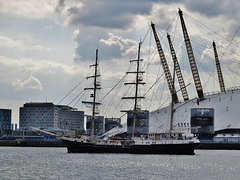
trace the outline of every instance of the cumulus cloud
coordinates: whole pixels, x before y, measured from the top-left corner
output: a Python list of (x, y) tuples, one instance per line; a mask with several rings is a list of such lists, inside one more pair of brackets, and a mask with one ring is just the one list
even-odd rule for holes
[(0, 48), (14, 48), (22, 50), (45, 50), (49, 51), (52, 49), (50, 48), (49, 48), (39, 45), (34, 44), (30, 42), (19, 40), (15, 40), (9, 37), (4, 36), (0, 36)]
[(126, 38), (126, 39), (117, 35), (112, 34), (114, 33), (109, 33), (109, 38), (105, 40), (103, 39), (100, 40), (100, 43), (109, 47), (110, 52), (115, 52), (115, 58), (119, 58), (119, 57), (132, 55), (133, 56), (136, 51), (138, 44), (137, 42), (131, 39)]
[(42, 1), (36, 0), (30, 0), (32, 1), (24, 0), (20, 0), (22, 1), (16, 0), (10, 0), (12, 1), (5, 0), (1, 0), (0, 5), (0, 14), (4, 14), (22, 18), (33, 19), (39, 19), (52, 17), (52, 16), (54, 12), (54, 5), (57, 4), (57, 0), (40, 0)]
[(188, 9), (194, 12), (198, 12), (207, 16), (213, 17), (216, 16), (223, 15), (223, 11), (224, 13), (224, 15), (229, 17), (236, 16), (236, 15), (239, 16), (239, 12), (240, 2), (238, 1), (232, 0), (228, 1), (222, 0), (214, 1), (216, 0), (210, 0), (212, 1), (206, 0), (196, 1), (188, 0), (184, 0), (183, 2)]
[(23, 91), (28, 89), (39, 90), (37, 91), (42, 91), (42, 85), (40, 81), (38, 81), (40, 80), (32, 76), (28, 77), (30, 78), (20, 81), (22, 80), (18, 80), (12, 83), (12, 84), (17, 91)]
[(0, 55), (0, 72), (1, 70), (0, 77), (1, 77), (0, 84), (4, 83), (13, 86), (15, 90), (19, 91), (28, 89), (29, 90), (35, 90), (42, 91), (45, 86), (45, 89), (48, 84), (54, 84), (56, 85), (60, 83), (59, 78), (63, 78), (65, 76), (72, 76), (80, 71), (79, 67), (63, 65), (63, 64), (48, 61), (44, 60), (22, 59), (11, 59)]
[(75, 53), (73, 55), (74, 61), (80, 61), (81, 57), (80, 52), (81, 54), (79, 47), (80, 49), (79, 45), (80, 46), (79, 38), (80, 30), (78, 29), (73, 32), (73, 36), (75, 47)]
[(5, 72), (7, 69), (11, 69), (12, 70), (7, 73), (11, 75), (8, 77), (12, 77), (11, 74), (16, 77), (20, 77), (21, 76), (15, 74), (17, 73), (22, 74), (22, 75), (38, 73), (47, 75), (57, 73), (55, 72), (60, 72), (66, 74), (74, 75), (79, 69), (75, 66), (70, 66), (55, 62), (51, 61), (35, 59), (26, 58), (20, 59), (15, 59), (9, 58), (2, 56), (0, 56), (0, 60), (1, 68), (2, 68), (1, 72)]
[[(137, 42), (133, 40), (128, 38), (124, 38), (118, 35), (116, 35), (112, 33), (108, 33), (108, 35), (104, 38), (99, 38), (99, 39), (95, 37), (95, 43), (99, 44), (98, 47), (95, 46), (96, 47), (91, 48), (91, 52), (89, 48), (89, 47), (93, 46), (95, 45), (94, 44), (87, 46), (86, 45), (86, 44), (92, 42), (90, 41), (86, 42), (83, 36), (78, 29), (74, 33), (73, 37), (75, 42), (75, 51), (73, 57), (74, 55), (74, 60), (78, 62), (82, 61), (86, 61), (90, 59), (88, 58), (93, 56), (89, 54), (94, 54), (95, 48), (100, 48), (99, 49), (99, 55), (102, 59), (106, 60), (110, 60), (128, 56), (129, 58), (129, 55), (132, 59), (136, 53), (137, 48), (138, 44)], [(86, 39), (88, 40), (92, 40), (92, 36), (88, 38)]]
[(65, 3), (64, 0), (58, 0), (58, 3), (55, 7), (55, 12), (57, 13), (61, 13), (61, 12), (64, 8), (65, 7)]
[(123, 29), (128, 27), (133, 21), (135, 15), (140, 15), (149, 14), (151, 11), (152, 5), (151, 1), (146, 0), (142, 0), (140, 4), (138, 0), (127, 1), (125, 0), (121, 1), (117, 0), (102, 0), (98, 1), (92, 0), (84, 0), (77, 5), (68, 9), (68, 13), (67, 24), (72, 25), (85, 25), (94, 27), (109, 28)]

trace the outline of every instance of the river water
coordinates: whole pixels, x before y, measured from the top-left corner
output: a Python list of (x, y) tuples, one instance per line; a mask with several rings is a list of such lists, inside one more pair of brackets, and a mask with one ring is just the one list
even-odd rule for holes
[(0, 180), (19, 179), (27, 180), (50, 179), (66, 180), (69, 179), (84, 179), (88, 180), (101, 179), (114, 180), (137, 179), (151, 180), (170, 179), (202, 179), (240, 179), (240, 151), (231, 150), (227, 151), (219, 150), (195, 150), (196, 155), (191, 156), (181, 155), (146, 155), (116, 154), (68, 154), (66, 148), (45, 148), (23, 147), (0, 147)]

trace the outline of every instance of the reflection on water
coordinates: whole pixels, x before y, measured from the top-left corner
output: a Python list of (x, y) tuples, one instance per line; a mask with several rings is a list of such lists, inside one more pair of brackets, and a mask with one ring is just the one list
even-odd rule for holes
[(239, 162), (240, 160), (240, 151), (206, 150), (196, 150), (194, 156), (178, 155), (156, 155), (108, 154), (68, 154), (66, 148), (42, 148), (20, 147), (0, 147), (0, 160), (1, 164), (0, 169), (1, 179), (73, 179), (134, 179), (240, 179), (240, 175), (238, 172), (240, 168)]

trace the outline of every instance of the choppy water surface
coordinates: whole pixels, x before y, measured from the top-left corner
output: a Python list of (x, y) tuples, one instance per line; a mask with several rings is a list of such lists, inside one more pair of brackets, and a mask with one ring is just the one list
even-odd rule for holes
[(21, 147), (0, 147), (0, 179), (65, 179), (110, 179), (108, 180), (117, 179), (121, 180), (128, 179), (209, 179), (240, 179), (240, 175), (239, 171), (240, 167), (240, 151), (204, 150), (196, 150), (194, 156), (176, 155), (155, 155), (107, 154), (68, 154), (66, 148), (43, 148)]

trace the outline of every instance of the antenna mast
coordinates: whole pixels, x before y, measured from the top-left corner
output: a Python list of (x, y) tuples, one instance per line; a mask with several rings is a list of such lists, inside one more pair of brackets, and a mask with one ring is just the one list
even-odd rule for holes
[(167, 63), (163, 50), (158, 37), (156, 31), (155, 26), (156, 25), (151, 22), (151, 25), (153, 32), (157, 47), (159, 55), (161, 62), (165, 75), (168, 85), (170, 92), (173, 98), (174, 103), (175, 102), (178, 102), (178, 99), (176, 91), (174, 85), (172, 77)]
[(204, 97), (203, 91), (200, 78), (197, 67), (194, 55), (191, 44), (190, 40), (185, 24), (183, 17), (183, 14), (179, 7), (179, 14), (181, 22), (183, 34), (185, 41), (185, 43), (189, 60), (190, 65), (194, 81), (198, 96), (201, 101), (202, 99), (203, 101)]
[(215, 58), (217, 70), (218, 76), (220, 87), (221, 92), (225, 92), (225, 88), (224, 81), (222, 73), (220, 64), (217, 51), (215, 42), (213, 40), (212, 46), (213, 44)]
[[(189, 99), (188, 95), (184, 81), (181, 70), (179, 65), (178, 60), (176, 56), (176, 54), (172, 44), (170, 35), (168, 33), (167, 36), (168, 40), (171, 53), (174, 64), (174, 65), (178, 80), (181, 90), (184, 101), (188, 101)], [(173, 79), (173, 84), (174, 82), (174, 77)]]

